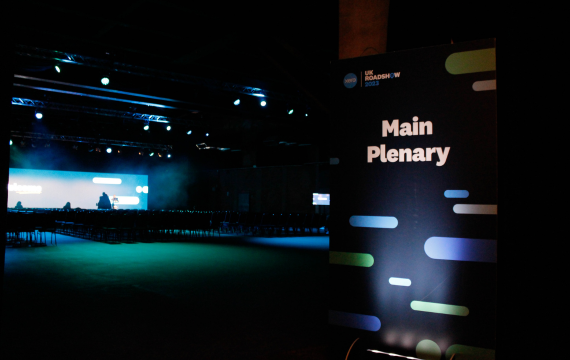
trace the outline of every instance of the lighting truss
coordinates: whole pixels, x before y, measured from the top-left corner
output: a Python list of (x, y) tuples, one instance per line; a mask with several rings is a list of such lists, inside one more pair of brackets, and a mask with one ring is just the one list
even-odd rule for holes
[(297, 94), (290, 94), (278, 92), (206, 78), (190, 75), (171, 72), (165, 70), (149, 68), (81, 55), (54, 50), (44, 49), (22, 45), (16, 45), (16, 55), (52, 60), (60, 62), (97, 68), (140, 76), (153, 77), (174, 82), (179, 82), (199, 86), (203, 86), (211, 89), (229, 91), (247, 95), (271, 98), (291, 103), (303, 103), (302, 98)]
[(167, 151), (172, 149), (172, 145), (146, 143), (127, 141), (108, 139), (98, 139), (85, 137), (75, 136), (61, 135), (38, 133), (14, 131), (11, 131), (11, 137), (15, 137), (26, 138), (36, 140), (40, 140), (63, 141), (80, 143), (127, 147), (146, 148), (154, 148), (154, 149)]
[(147, 114), (116, 110), (83, 106), (50, 102), (45, 101), (12, 97), (12, 105), (25, 106), (57, 110), (77, 112), (128, 119), (133, 120), (133, 122), (140, 121), (144, 122), (149, 121), (163, 123), (167, 123), (180, 124), (190, 126), (201, 126), (200, 122), (198, 121), (187, 119), (181, 119), (159, 115)]

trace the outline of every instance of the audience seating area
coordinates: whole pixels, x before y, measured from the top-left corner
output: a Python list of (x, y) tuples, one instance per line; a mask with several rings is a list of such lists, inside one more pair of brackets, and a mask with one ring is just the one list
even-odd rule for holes
[(224, 211), (126, 210), (94, 210), (32, 209), (16, 210), (8, 209), (6, 230), (7, 234), (7, 244), (14, 246), (46, 246), (49, 232), (50, 244), (57, 244), (57, 234), (62, 234), (111, 243), (157, 241), (178, 241), (195, 237), (220, 236), (225, 234), (265, 236), (293, 236), (327, 234), (329, 216), (322, 214), (303, 214), (297, 213), (285, 214)]

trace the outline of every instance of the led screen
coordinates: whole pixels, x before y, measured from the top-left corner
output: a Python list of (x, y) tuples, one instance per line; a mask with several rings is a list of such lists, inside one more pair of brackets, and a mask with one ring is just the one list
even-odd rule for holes
[(71, 208), (96, 209), (99, 198), (104, 191), (113, 203), (115, 209), (147, 209), (148, 191), (148, 175), (119, 174), (44, 170), (18, 169), (9, 168), (8, 198), (8, 208), (14, 208), (19, 201), (24, 208), (63, 208), (69, 201)]
[(313, 193), (313, 205), (330, 205), (330, 194), (325, 194)]

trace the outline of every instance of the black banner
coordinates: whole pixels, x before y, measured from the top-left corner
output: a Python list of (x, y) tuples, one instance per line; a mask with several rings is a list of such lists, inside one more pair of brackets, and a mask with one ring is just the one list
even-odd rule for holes
[(349, 344), (359, 337), (373, 345), (363, 351), (389, 351), (424, 359), (449, 359), (454, 353), (493, 359), (495, 346), (497, 235), (497, 146), (495, 40), (485, 40), (342, 60), (332, 64), (331, 168), (330, 289), (329, 319), (332, 337), (336, 343)]

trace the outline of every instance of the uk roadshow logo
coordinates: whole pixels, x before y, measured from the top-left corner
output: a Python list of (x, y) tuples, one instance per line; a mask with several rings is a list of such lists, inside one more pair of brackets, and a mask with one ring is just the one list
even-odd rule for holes
[[(360, 86), (368, 87), (375, 86), (379, 86), (380, 83), (379, 80), (400, 78), (400, 72), (395, 72), (378, 74), (374, 74), (374, 70), (366, 70), (364, 73), (364, 83)], [(358, 83), (358, 77), (353, 73), (348, 73), (344, 78), (343, 83), (346, 88), (351, 88), (355, 87)], [(362, 71), (361, 76), (362, 78)]]
[(352, 88), (356, 86), (358, 82), (357, 76), (353, 73), (348, 73), (344, 78), (343, 83), (346, 88)]

